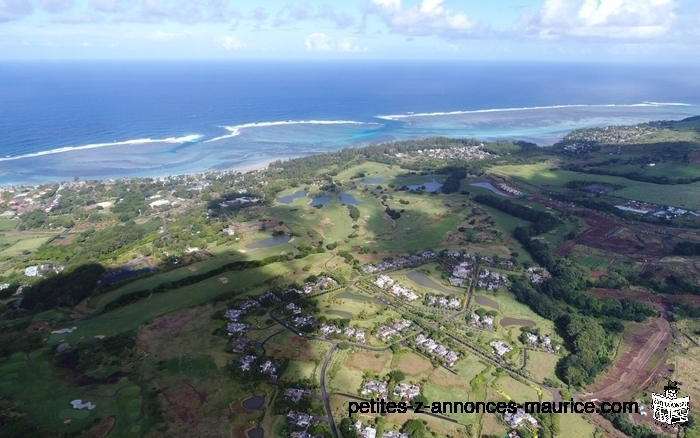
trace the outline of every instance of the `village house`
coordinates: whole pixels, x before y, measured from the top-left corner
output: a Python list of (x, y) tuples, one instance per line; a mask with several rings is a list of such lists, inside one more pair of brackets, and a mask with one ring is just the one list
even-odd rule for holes
[(334, 325), (328, 324), (323, 324), (320, 328), (320, 332), (325, 336), (327, 336), (334, 333), (342, 333), (341, 329)]
[(385, 341), (398, 334), (396, 330), (388, 326), (384, 325), (380, 326), (376, 334), (377, 338), (383, 341)]
[(409, 438), (408, 434), (403, 433), (396, 431), (385, 431), (382, 436), (382, 438)]
[(250, 341), (246, 338), (244, 337), (240, 337), (232, 340), (231, 344), (232, 346), (232, 351), (236, 353), (240, 353), (244, 351), (248, 345)]
[(249, 355), (244, 357), (241, 361), (241, 365), (240, 366), (241, 370), (246, 371), (250, 371), (252, 364), (256, 361), (257, 357), (255, 356)]
[(293, 322), (298, 326), (308, 326), (313, 325), (314, 321), (313, 317), (308, 315), (306, 316), (301, 316), (295, 317), (293, 318)]
[(394, 284), (394, 280), (389, 277), (384, 275), (380, 275), (374, 282), (379, 288), (384, 289), (387, 287), (391, 286)]
[(518, 408), (515, 413), (507, 412), (504, 415), (504, 421), (511, 427), (517, 427), (522, 425), (527, 422), (531, 425), (536, 427), (538, 424), (536, 419), (529, 414), (525, 412), (522, 408)]
[(243, 310), (235, 309), (229, 309), (224, 313), (224, 317), (228, 319), (229, 321), (234, 322), (238, 321), (239, 318), (245, 313)]
[(416, 385), (411, 385), (403, 383), (400, 383), (394, 387), (394, 395), (395, 395), (403, 399), (411, 400), (416, 396), (420, 394), (420, 386)]
[(242, 333), (249, 327), (249, 324), (244, 323), (232, 322), (227, 324), (227, 331), (230, 337), (231, 336), (235, 334)]
[(300, 401), (303, 396), (310, 396), (311, 392), (309, 390), (305, 390), (296, 388), (286, 388), (284, 392), (284, 397), (296, 403)]
[(288, 424), (292, 424), (296, 426), (305, 428), (309, 426), (315, 417), (313, 414), (309, 414), (291, 411), (287, 414), (286, 421)]
[(414, 292), (398, 285), (394, 284), (391, 288), (390, 293), (396, 297), (403, 297), (409, 302), (419, 298), (419, 296)]
[(280, 298), (273, 292), (269, 290), (259, 297), (260, 302), (261, 301), (274, 302), (279, 302)]
[(292, 314), (297, 315), (301, 313), (303, 311), (302, 310), (299, 306), (294, 303), (290, 303), (285, 306), (285, 309)]
[(277, 367), (271, 360), (267, 360), (262, 364), (260, 366), (260, 370), (261, 372), (270, 376), (270, 378), (275, 379), (277, 378)]
[(512, 348), (505, 344), (501, 341), (493, 341), (488, 345), (492, 346), (496, 353), (500, 356), (502, 356), (512, 350)]
[(369, 380), (369, 381), (364, 382), (360, 393), (364, 395), (369, 394), (378, 394), (380, 398), (387, 399), (388, 395), (388, 382), (384, 381)]
[(359, 438), (376, 438), (376, 429), (368, 426), (364, 426), (360, 420), (359, 420), (350, 427), (356, 431)]
[(317, 281), (316, 285), (318, 289), (323, 290), (337, 286), (338, 284), (335, 280), (329, 277), (322, 277)]
[(260, 308), (261, 306), (259, 302), (253, 299), (250, 299), (243, 301), (240, 306), (241, 310), (247, 312), (249, 311), (247, 310)]

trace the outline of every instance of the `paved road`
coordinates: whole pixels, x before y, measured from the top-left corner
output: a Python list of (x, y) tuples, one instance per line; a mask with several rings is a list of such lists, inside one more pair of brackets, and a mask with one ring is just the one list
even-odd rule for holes
[(339, 434), (334, 419), (330, 404), (329, 396), (326, 391), (325, 378), (326, 374), (327, 366), (334, 352), (338, 345), (334, 343), (332, 347), (327, 354), (325, 359), (321, 370), (320, 383), (321, 394), (330, 423), (331, 429), (334, 435), (334, 437), (339, 438)]

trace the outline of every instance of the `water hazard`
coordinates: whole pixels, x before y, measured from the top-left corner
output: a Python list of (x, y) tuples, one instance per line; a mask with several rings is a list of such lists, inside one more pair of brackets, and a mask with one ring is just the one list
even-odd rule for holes
[(252, 429), (247, 433), (249, 438), (263, 438), (264, 436), (264, 429), (259, 427)]
[(424, 183), (422, 184), (408, 185), (409, 190), (424, 190), (428, 192), (434, 192), (439, 189), (443, 185), (434, 179), (432, 180), (434, 181)]
[(276, 202), (284, 204), (290, 204), (295, 200), (299, 198), (305, 197), (307, 193), (305, 190), (299, 190), (292, 194), (280, 197), (276, 199)]
[(533, 327), (537, 324), (533, 321), (525, 319), (519, 319), (508, 317), (504, 317), (506, 318), (501, 319), (500, 324), (501, 326), (505, 327), (513, 325), (514, 326), (518, 326)]
[(330, 203), (330, 197), (328, 196), (317, 196), (312, 200), (311, 205), (312, 206), (324, 206)]
[(413, 271), (407, 274), (407, 278), (416, 283), (422, 286), (441, 292), (451, 294), (459, 293), (458, 292), (448, 289), (422, 273)]
[(286, 235), (274, 236), (269, 238), (262, 241), (251, 243), (245, 246), (246, 248), (251, 249), (263, 248), (272, 247), (286, 243), (291, 240), (291, 236), (284, 234)]
[(475, 295), (474, 297), (474, 301), (478, 304), (496, 309), (499, 309), (499, 304), (495, 301), (487, 297)]
[(339, 193), (338, 195), (341, 204), (354, 205), (358, 205), (362, 203), (362, 202), (358, 200), (353, 196), (349, 194), (345, 193)]
[(252, 396), (242, 402), (243, 407), (249, 410), (257, 410), (261, 409), (264, 405), (265, 399), (263, 396)]

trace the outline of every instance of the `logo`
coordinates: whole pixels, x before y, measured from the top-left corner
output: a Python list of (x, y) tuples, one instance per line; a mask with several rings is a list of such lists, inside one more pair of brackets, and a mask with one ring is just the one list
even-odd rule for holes
[(689, 396), (678, 398), (678, 384), (674, 381), (668, 381), (668, 385), (664, 387), (665, 393), (663, 394), (652, 393), (652, 400), (653, 418), (658, 422), (668, 426), (679, 425), (688, 422), (689, 406)]

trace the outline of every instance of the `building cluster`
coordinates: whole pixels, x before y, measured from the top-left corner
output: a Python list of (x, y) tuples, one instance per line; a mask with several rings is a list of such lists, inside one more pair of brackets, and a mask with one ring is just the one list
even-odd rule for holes
[(307, 390), (296, 388), (286, 388), (284, 392), (284, 397), (289, 400), (295, 403), (299, 402), (302, 397), (308, 397), (311, 395), (311, 391), (307, 389)]
[(380, 275), (374, 282), (380, 289), (387, 290), (395, 297), (404, 297), (408, 301), (412, 301), (417, 299), (420, 297), (415, 292), (403, 287), (396, 284), (394, 280), (389, 277), (385, 275)]
[(529, 279), (532, 283), (538, 284), (543, 282), (545, 278), (551, 277), (546, 268), (540, 267), (531, 267), (527, 269), (527, 275)]
[(505, 276), (497, 272), (486, 269), (482, 269), (478, 276), (477, 281), (478, 286), (488, 290), (493, 291), (497, 290), (500, 285), (504, 285), (508, 282)]
[[(424, 149), (415, 151), (415, 154), (425, 157), (443, 159), (458, 159), (467, 161), (476, 160), (481, 160), (491, 158), (497, 158), (497, 155), (489, 153), (482, 149), (483, 144), (480, 146), (467, 146), (439, 149)], [(400, 154), (396, 154), (398, 158)], [(405, 156), (407, 154), (401, 154)]]
[(451, 276), (449, 279), (449, 281), (452, 286), (465, 287), (468, 285), (467, 279), (470, 278), (474, 271), (475, 265), (475, 261), (468, 260), (459, 263), (453, 267)]
[(428, 295), (425, 299), (425, 306), (444, 308), (442, 309), (460, 309), (462, 304), (460, 298), (454, 298), (440, 297)]
[(307, 282), (302, 285), (300, 289), (290, 288), (285, 291), (285, 294), (293, 293), (299, 295), (306, 295), (311, 293), (317, 290), (325, 290), (337, 286), (338, 284), (335, 280), (329, 277), (324, 276), (319, 278), (316, 282)]
[(620, 205), (615, 205), (615, 208), (627, 212), (643, 215), (651, 214), (652, 216), (669, 220), (679, 216), (689, 215), (700, 219), (700, 213), (685, 209), (669, 206), (664, 207), (659, 205), (637, 201), (630, 200), (625, 203)]
[(495, 352), (498, 356), (502, 356), (506, 354), (512, 350), (512, 348), (501, 341), (492, 341), (489, 345), (493, 348)]
[(25, 267), (24, 274), (29, 277), (43, 276), (43, 274), (53, 271), (53, 272), (58, 273), (62, 272), (64, 270), (64, 266), (54, 266), (52, 263), (47, 264)]
[(348, 340), (363, 344), (366, 342), (366, 332), (357, 328), (348, 327), (344, 330), (332, 324), (325, 324), (321, 326), (320, 331), (324, 336), (327, 336), (335, 333), (340, 334), (344, 334)]
[(534, 333), (529, 332), (525, 332), (525, 338), (529, 344), (533, 348), (541, 348), (546, 350), (550, 352), (558, 351), (561, 347), (559, 345), (553, 346), (552, 341), (550, 337), (546, 335), (538, 335)]
[(287, 424), (288, 424), (303, 428), (307, 428), (315, 418), (315, 415), (293, 411), (290, 411), (287, 415), (286, 420)]
[(601, 144), (607, 144), (624, 143), (637, 138), (659, 131), (660, 127), (647, 123), (633, 125), (611, 126), (604, 127), (577, 129), (564, 136), (563, 141), (576, 141), (589, 142)]
[(402, 383), (398, 383), (395, 387), (393, 392), (395, 396), (399, 397), (402, 399), (412, 400), (412, 399), (420, 394), (420, 389), (421, 389), (419, 385), (413, 385)]
[(382, 341), (386, 341), (396, 336), (398, 336), (412, 326), (412, 322), (411, 321), (404, 319), (397, 322), (392, 325), (382, 325), (379, 327), (375, 336)]
[(369, 264), (363, 267), (362, 270), (365, 273), (371, 273), (380, 272), (388, 270), (400, 269), (411, 265), (422, 264), (435, 259), (438, 255), (429, 249), (420, 253), (403, 257), (397, 257), (393, 259), (381, 262), (377, 265)]
[(504, 415), (504, 421), (511, 427), (517, 427), (522, 426), (526, 423), (528, 423), (532, 426), (537, 427), (538, 423), (536, 419), (530, 414), (525, 412), (523, 408), (518, 408), (515, 413), (507, 412)]
[[(242, 302), (239, 309), (227, 309), (223, 316), (230, 321), (227, 325), (227, 331), (230, 337), (231, 336), (244, 333), (249, 328), (249, 324), (240, 322), (238, 321), (242, 316), (251, 311), (261, 308), (261, 304), (255, 299), (249, 299)], [(242, 349), (246, 348), (241, 342), (235, 345), (242, 345)]]
[(388, 399), (388, 382), (381, 380), (369, 380), (364, 382), (360, 391), (362, 395), (377, 394), (379, 398)]
[(294, 303), (290, 303), (285, 306), (285, 310), (291, 315), (291, 319), (294, 324), (299, 327), (310, 326), (314, 324), (314, 320), (313, 316), (309, 315), (301, 315), (302, 311), (301, 307)]
[(515, 196), (521, 196), (526, 195), (526, 192), (520, 190), (504, 182), (500, 182), (496, 184), (501, 190), (505, 191), (505, 192)]
[(473, 325), (479, 328), (493, 330), (494, 321), (493, 317), (489, 315), (485, 315), (481, 316), (475, 313), (471, 313), (471, 317)]
[(421, 333), (416, 336), (415, 343), (417, 346), (421, 347), (427, 352), (444, 359), (446, 366), (452, 367), (459, 358), (459, 355), (454, 351), (449, 349), (432, 339), (427, 337)]
[[(359, 438), (377, 438), (377, 430), (369, 426), (364, 426), (360, 420), (358, 420), (350, 426), (350, 429), (355, 431), (358, 437)], [(385, 431), (381, 436), (381, 438), (409, 438), (410, 435), (396, 431)]]

